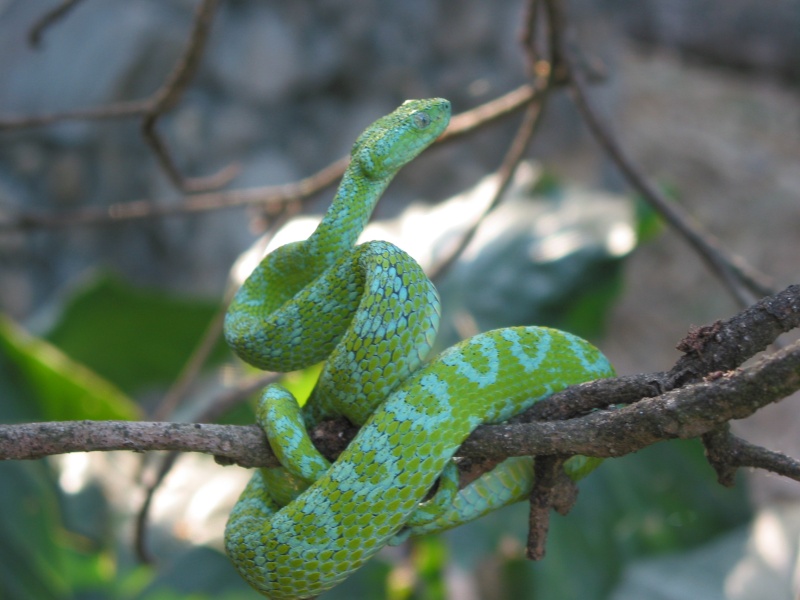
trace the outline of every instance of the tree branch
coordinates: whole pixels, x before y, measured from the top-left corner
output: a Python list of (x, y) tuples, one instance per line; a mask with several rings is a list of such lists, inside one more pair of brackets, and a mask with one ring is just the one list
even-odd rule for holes
[(760, 468), (800, 482), (800, 461), (796, 460), (781, 453), (762, 448), (735, 436), (730, 433), (730, 428), (726, 424), (703, 435), (702, 439), (705, 446), (707, 459), (717, 473), (719, 483), (727, 487), (733, 486), (736, 472), (739, 467), (747, 467)]
[(569, 388), (538, 403), (514, 421), (549, 420), (565, 419), (615, 404), (627, 404), (642, 398), (656, 396), (684, 385), (701, 381), (707, 376), (734, 369), (772, 344), (781, 334), (800, 327), (800, 285), (795, 284), (777, 294), (764, 298), (730, 318), (711, 325), (693, 329), (677, 346), (685, 353), (669, 371), (630, 375), (596, 381)]
[[(735, 371), (730, 370), (757, 352), (782, 332), (797, 326), (800, 316), (800, 286), (795, 285), (725, 321), (706, 329), (715, 334), (692, 338), (697, 342), (690, 355), (683, 356), (670, 372), (684, 372), (687, 361), (700, 361), (709, 376), (693, 384), (673, 378), (670, 382), (678, 387), (654, 397), (647, 397), (652, 385), (643, 386), (644, 394), (635, 399), (617, 397), (616, 402), (629, 402), (630, 406), (597, 411), (570, 419), (557, 411), (530, 411), (540, 418), (555, 420), (478, 427), (458, 451), (461, 457), (501, 458), (524, 455), (541, 456), (584, 454), (599, 457), (621, 456), (667, 439), (700, 437), (709, 434), (731, 420), (744, 418), (800, 389), (800, 342), (760, 359), (755, 365)], [(222, 463), (235, 463), (245, 466), (275, 466), (277, 462), (265, 442), (263, 434), (256, 426), (131, 422), (74, 421), (12, 425), (0, 425), (0, 460), (33, 459), (64, 452), (122, 450), (145, 452), (151, 450), (194, 451), (214, 454)], [(737, 466), (754, 466), (789, 475), (797, 466), (789, 459), (778, 466), (776, 454), (757, 453), (751, 447), (735, 443)], [(352, 438), (355, 429), (340, 424), (314, 431), (315, 442), (327, 456), (336, 456)], [(549, 403), (572, 394), (592, 396), (600, 386), (636, 389), (626, 377), (575, 386), (540, 403)], [(691, 371), (697, 378), (702, 371), (693, 365)], [(580, 405), (585, 410), (591, 403)]]
[(800, 389), (800, 342), (760, 360), (755, 366), (722, 375), (717, 379), (680, 388), (653, 398), (645, 398), (623, 408), (594, 412), (584, 416), (562, 421), (501, 425), (480, 428), (462, 445), (461, 452), (466, 456), (480, 455), (490, 458), (506, 456), (580, 454), (598, 457), (620, 456), (634, 452), (660, 441), (678, 438), (685, 439), (699, 437), (732, 420), (745, 418), (767, 405), (780, 400)]
[[(481, 426), (462, 445), (458, 456), (477, 458), (499, 458), (528, 455), (536, 456), (581, 454), (598, 457), (615, 457), (635, 452), (660, 441), (678, 438), (685, 439), (699, 437), (734, 419), (744, 418), (800, 389), (800, 341), (763, 359), (755, 365), (706, 382), (690, 385), (653, 398), (646, 398), (623, 408), (600, 411), (568, 420)], [(189, 423), (102, 421), (76, 421), (0, 425), (0, 460), (38, 459), (45, 456), (70, 452), (124, 450), (139, 452), (158, 450), (201, 452), (214, 455), (221, 463), (248, 466), (277, 466), (277, 461), (268, 446), (261, 430), (256, 425), (244, 426)], [(314, 432), (314, 441), (326, 455), (335, 455), (347, 445), (353, 432), (339, 425), (335, 436), (327, 432)], [(768, 469), (772, 461), (763, 455), (760, 460), (742, 463)]]
[(526, 557), (532, 560), (541, 560), (545, 554), (545, 548), (550, 519), (550, 509), (554, 508), (559, 514), (566, 515), (571, 509), (577, 499), (577, 486), (566, 474), (563, 469), (565, 457), (547, 456), (536, 460), (534, 464), (534, 484), (530, 495), (529, 524)]

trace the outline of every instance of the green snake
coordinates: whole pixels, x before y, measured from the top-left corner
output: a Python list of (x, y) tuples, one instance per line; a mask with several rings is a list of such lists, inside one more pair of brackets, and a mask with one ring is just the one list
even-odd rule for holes
[[(266, 256), (238, 291), (225, 318), (225, 340), (243, 360), (266, 370), (293, 371), (326, 360), (317, 385), (302, 410), (287, 389), (273, 384), (265, 390), (255, 415), (283, 467), (257, 470), (231, 512), (225, 533), (226, 551), (246, 582), (272, 600), (309, 599), (335, 586), (387, 544), (398, 543), (410, 535), (440, 531), (473, 519), (499, 507), (526, 498), (532, 486), (532, 459), (510, 458), (460, 491), (454, 455), (462, 442), (480, 424), (502, 422), (554, 392), (572, 384), (611, 375), (613, 370), (602, 354), (582, 338), (543, 327), (513, 327), (480, 334), (450, 348), (426, 363), (441, 316), (437, 291), (417, 263), (402, 250), (386, 242), (355, 243), (378, 200), (397, 171), (426, 148), (447, 128), (451, 103), (439, 98), (408, 101), (367, 128), (352, 147), (351, 160), (330, 208), (310, 238), (282, 246)], [(306, 432), (325, 419), (343, 416), (362, 429), (332, 466), (315, 448)], [(576, 479), (595, 467), (593, 460), (575, 456), (567, 464), (568, 473)]]

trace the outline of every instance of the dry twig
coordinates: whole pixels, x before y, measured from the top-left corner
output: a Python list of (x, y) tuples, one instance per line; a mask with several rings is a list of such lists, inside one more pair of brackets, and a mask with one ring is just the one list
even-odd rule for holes
[[(218, 0), (203, 0), (197, 8), (191, 32), (184, 52), (162, 86), (146, 99), (135, 101), (121, 102), (103, 107), (32, 116), (0, 119), (0, 131), (44, 126), (68, 120), (94, 120), (138, 117), (142, 118), (142, 129), (143, 137), (153, 151), (162, 167), (175, 186), (185, 192), (213, 189), (228, 183), (239, 169), (232, 165), (211, 176), (200, 178), (185, 178), (178, 169), (171, 154), (156, 128), (159, 119), (176, 106), (195, 74), (204, 50)], [(66, 1), (46, 14), (34, 25), (30, 35), (33, 43), (38, 43), (42, 30), (64, 16), (77, 2)]]
[(469, 229), (462, 234), (458, 242), (447, 255), (430, 268), (428, 275), (431, 280), (435, 282), (441, 279), (455, 263), (459, 257), (471, 242), (480, 226), (488, 215), (500, 204), (517, 168), (523, 159), (526, 150), (534, 134), (541, 115), (547, 93), (543, 91), (539, 102), (529, 104), (524, 114), (523, 120), (517, 132), (497, 173), (498, 180), (497, 185), (491, 201)]
[(40, 46), (42, 36), (46, 30), (58, 21), (65, 17), (72, 9), (76, 7), (80, 0), (62, 0), (61, 4), (59, 4), (43, 14), (34, 24), (31, 28), (28, 38), (31, 46), (36, 47)]

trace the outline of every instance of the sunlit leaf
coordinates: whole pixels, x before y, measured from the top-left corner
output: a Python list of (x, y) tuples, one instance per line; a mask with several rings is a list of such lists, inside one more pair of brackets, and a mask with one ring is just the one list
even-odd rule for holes
[(324, 363), (320, 363), (299, 371), (288, 373), (282, 377), (280, 383), (295, 396), (301, 406), (306, 402), (318, 380)]
[(0, 462), (0, 558), (0, 598), (34, 598), (51, 599), (68, 598), (70, 594), (70, 585), (64, 569), (64, 556), (55, 538), (60, 530), (56, 494), (51, 478), (43, 462), (30, 463)]
[[(50, 341), (70, 356), (91, 368), (129, 393), (150, 385), (170, 383), (175, 378), (197, 345), (209, 324), (217, 313), (219, 307), (215, 303), (175, 297), (162, 292), (139, 289), (111, 276), (101, 276), (77, 292), (67, 303), (58, 322), (46, 337)], [(229, 354), (221, 339), (211, 360), (219, 360)]]
[(11, 320), (0, 316), (0, 349), (8, 363), (13, 365), (17, 372), (17, 381), (29, 390), (29, 397), (36, 402), (38, 415), (41, 420), (111, 419), (136, 419), (139, 415), (138, 407), (127, 396), (114, 386), (78, 362), (69, 357), (51, 344), (26, 332)]

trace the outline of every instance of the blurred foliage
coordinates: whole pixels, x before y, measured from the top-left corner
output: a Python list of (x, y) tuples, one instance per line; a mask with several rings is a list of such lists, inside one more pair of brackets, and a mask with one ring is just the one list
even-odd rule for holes
[(591, 340), (600, 338), (605, 331), (606, 315), (623, 287), (623, 267), (625, 258), (643, 239), (657, 234), (660, 220), (647, 206), (623, 196), (604, 193), (565, 184), (546, 170), (530, 181), (517, 182), (509, 191), (509, 198), (483, 222), (482, 229), (494, 234), (478, 235), (467, 253), (438, 285), (442, 300), (443, 323), (437, 343), (439, 348), (449, 346), (468, 333), (516, 325), (539, 324), (566, 330)]
[[(40, 420), (99, 419), (136, 419), (140, 412), (134, 403), (114, 386), (81, 363), (72, 359), (54, 346), (41, 339), (32, 336), (8, 319), (0, 318), (0, 345), (7, 369), (17, 384), (25, 388), (27, 398), (36, 405), (34, 412)], [(18, 406), (21, 414), (34, 407)]]
[[(49, 341), (77, 360), (129, 393), (140, 391), (147, 386), (162, 385), (174, 379), (197, 344), (201, 335), (219, 308), (217, 303), (170, 296), (158, 291), (141, 289), (130, 285), (113, 276), (101, 275), (76, 292), (66, 303), (59, 321), (46, 336)], [(221, 339), (210, 360), (218, 362), (229, 354)]]

